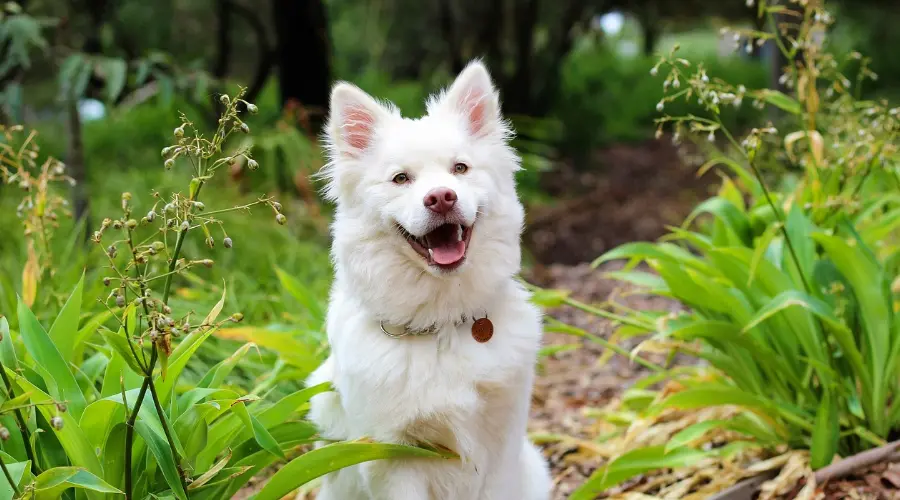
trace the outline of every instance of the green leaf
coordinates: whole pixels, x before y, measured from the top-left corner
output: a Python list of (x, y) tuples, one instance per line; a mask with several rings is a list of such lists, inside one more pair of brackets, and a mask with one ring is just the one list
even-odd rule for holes
[(233, 354), (210, 369), (196, 386), (202, 388), (219, 387), (225, 379), (248, 351), (256, 345), (248, 343), (243, 345)]
[(104, 74), (106, 86), (105, 87), (105, 97), (110, 102), (115, 102), (121, 93), (126, 83), (127, 65), (123, 59), (117, 58), (106, 58), (101, 61), (101, 66)]
[(710, 431), (715, 429), (728, 428), (729, 421), (719, 420), (707, 420), (691, 425), (680, 431), (669, 439), (665, 446), (665, 452), (667, 453), (675, 449), (687, 446), (692, 447)]
[(569, 498), (571, 500), (592, 500), (609, 488), (640, 474), (657, 469), (686, 467), (707, 457), (710, 453), (689, 448), (679, 448), (667, 452), (664, 446), (654, 446), (630, 451), (620, 456), (609, 463), (600, 467), (589, 477), (587, 481), (575, 490)]
[(330, 444), (313, 450), (291, 461), (271, 477), (263, 489), (256, 495), (255, 500), (279, 500), (290, 492), (314, 479), (339, 469), (364, 462), (383, 459), (407, 458), (449, 459), (453, 456), (445, 452), (401, 445), (355, 441)]
[(751, 241), (750, 224), (748, 218), (741, 210), (726, 199), (721, 197), (713, 197), (703, 202), (697, 206), (685, 220), (682, 226), (684, 228), (688, 228), (695, 218), (703, 213), (708, 213), (722, 221), (744, 246), (750, 246)]
[(70, 360), (72, 357), (81, 310), (84, 276), (83, 272), (76, 286), (51, 327), (48, 335), (65, 360)]
[(0, 359), (5, 367), (16, 369), (18, 365), (15, 352), (10, 333), (8, 320), (4, 317), (0, 315)]
[(176, 465), (174, 461), (168, 444), (165, 439), (154, 431), (143, 421), (138, 421), (135, 425), (135, 429), (144, 440), (160, 468), (166, 482), (179, 500), (188, 500), (181, 482)]
[[(91, 443), (80, 429), (79, 423), (74, 417), (70, 406), (70, 411), (59, 413), (59, 417), (63, 420), (63, 429), (54, 432), (73, 465), (83, 467), (95, 475), (102, 475), (102, 468)], [(30, 399), (41, 413), (48, 421), (58, 414), (53, 406), (54, 399), (22, 376), (4, 366), (9, 377), (24, 391), (30, 394)]]
[(831, 391), (827, 389), (823, 391), (823, 396), (815, 419), (810, 450), (810, 465), (814, 471), (831, 463), (837, 451), (840, 432), (838, 417), (838, 410)]
[[(121, 360), (136, 374), (141, 374), (142, 370), (134, 356), (130, 346), (124, 329), (120, 329), (116, 334), (106, 329), (102, 329), (100, 332), (107, 345), (112, 348)], [(140, 348), (136, 346), (136, 352), (141, 353)]]
[(275, 271), (281, 285), (307, 312), (311, 314), (316, 321), (320, 322), (324, 321), (324, 310), (322, 307), (322, 303), (318, 295), (279, 267), (275, 267)]
[(55, 500), (61, 498), (63, 491), (72, 488), (88, 490), (103, 493), (112, 493), (125, 494), (108, 484), (100, 478), (81, 468), (75, 467), (57, 467), (43, 472), (35, 478), (34, 486), (36, 500)]
[[(24, 479), (30, 475), (30, 461), (17, 462), (8, 454), (0, 452), (0, 457), (4, 462), (13, 480), (19, 488), (25, 483)], [(14, 490), (5, 477), (0, 476), (0, 498), (5, 499), (10, 499), (14, 498)]]
[(258, 419), (249, 413), (243, 401), (238, 401), (232, 406), (232, 410), (244, 424), (248, 430), (252, 431), (254, 438), (261, 447), (266, 450), (282, 459), (287, 459), (278, 444), (264, 426), (260, 423)]
[(66, 402), (72, 415), (79, 420), (87, 402), (75, 378), (69, 369), (68, 364), (57, 349), (50, 338), (29, 308), (20, 300), (18, 306), (18, 315), (21, 335), (26, 348), (37, 363), (35, 367), (43, 375), (50, 389), (51, 395), (57, 400)]
[(800, 115), (802, 112), (802, 105), (796, 100), (779, 91), (770, 89), (764, 89), (758, 92), (758, 96), (767, 103), (774, 105), (787, 112), (796, 115)]

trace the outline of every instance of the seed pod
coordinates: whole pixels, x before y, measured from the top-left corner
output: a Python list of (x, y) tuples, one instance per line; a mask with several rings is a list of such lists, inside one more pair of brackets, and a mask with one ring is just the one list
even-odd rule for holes
[(278, 224), (282, 225), (286, 224), (287, 220), (285, 216), (280, 213), (276, 215), (275, 219)]
[(209, 259), (203, 259), (199, 261), (199, 263), (208, 268), (211, 268), (213, 265), (213, 260)]
[(102, 233), (99, 231), (95, 231), (93, 234), (93, 241), (98, 242), (100, 242), (102, 238)]
[(272, 201), (272, 206), (277, 212), (281, 212), (282, 210), (282, 206), (280, 202), (274, 201), (273, 203)]
[(126, 223), (126, 227), (129, 229), (134, 229), (136, 228), (138, 224), (136, 220), (132, 219), (129, 219)]
[(111, 225), (112, 221), (110, 218), (104, 218), (102, 222), (101, 227), (105, 229)]
[(50, 423), (53, 428), (58, 431), (62, 430), (64, 426), (64, 422), (62, 418), (58, 416), (56, 416), (51, 419)]
[(258, 107), (255, 105), (251, 103), (247, 103), (247, 110), (252, 114), (254, 114), (258, 113)]
[(156, 214), (154, 210), (150, 210), (152, 211), (149, 211), (146, 217), (149, 222), (153, 222), (155, 220)]
[(248, 125), (245, 123), (241, 123), (240, 128), (240, 129), (243, 133), (248, 134), (250, 133), (250, 129)]
[(162, 241), (154, 241), (151, 245), (156, 251), (160, 251), (164, 249), (165, 245)]
[(259, 166), (259, 165), (257, 161), (253, 159), (249, 159), (247, 164), (248, 168), (252, 171), (258, 170)]
[(236, 323), (242, 321), (244, 317), (245, 316), (241, 313), (240, 312), (232, 314), (231, 319), (232, 321)]
[(114, 258), (116, 257), (117, 253), (117, 249), (114, 245), (110, 245), (107, 249), (107, 253), (109, 257)]
[(170, 306), (164, 304), (162, 309), (165, 314), (171, 314), (172, 310)]
[(180, 230), (184, 232), (189, 230), (190, 226), (189, 222), (185, 220), (186, 221), (183, 221), (180, 227)]
[(164, 167), (166, 170), (170, 170), (174, 167), (175, 161), (174, 159), (166, 159), (164, 163)]
[(174, 130), (174, 136), (178, 138), (179, 138), (183, 137), (184, 133), (184, 125), (181, 125)]
[(210, 237), (207, 237), (205, 241), (206, 245), (210, 248), (214, 248), (215, 244), (214, 239), (211, 235)]
[(10, 439), (11, 435), (9, 431), (6, 427), (2, 426), (0, 426), (0, 440), (4, 441), (8, 441)]
[(120, 295), (117, 295), (115, 301), (117, 306), (121, 308), (125, 306), (125, 300), (124, 296)]
[(56, 406), (59, 412), (64, 413), (67, 411), (67, 405), (63, 402), (58, 402), (57, 401)]
[(120, 220), (116, 220), (112, 222), (112, 227), (117, 230), (121, 229), (123, 226), (122, 221)]
[(221, 95), (219, 99), (220, 103), (224, 105), (228, 105), (230, 101), (229, 97), (226, 95)]
[(174, 148), (170, 146), (168, 147), (164, 147), (161, 151), (161, 156), (164, 157), (168, 155), (171, 151)]
[(109, 277), (104, 277), (103, 280), (103, 284), (106, 286), (110, 286), (111, 280), (111, 278)]
[(201, 211), (205, 210), (205, 204), (201, 203), (203, 202), (196, 201), (192, 203), (194, 207)]
[(226, 248), (232, 248), (233, 244), (233, 242), (231, 238), (229, 237), (225, 237), (223, 240), (223, 246)]

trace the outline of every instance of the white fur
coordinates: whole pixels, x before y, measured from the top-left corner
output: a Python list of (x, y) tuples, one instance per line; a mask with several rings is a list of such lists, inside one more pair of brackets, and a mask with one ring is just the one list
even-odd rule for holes
[[(429, 100), (427, 115), (418, 119), (402, 118), (394, 107), (377, 102), (352, 84), (338, 83), (333, 90), (326, 142), (330, 161), (321, 174), (328, 180), (327, 195), (337, 202), (332, 251), (336, 272), (327, 319), (327, 332), (331, 347), (330, 357), (308, 378), (309, 385), (331, 380), (336, 391), (313, 397), (310, 416), (327, 439), (371, 438), (382, 442), (439, 444), (456, 451), (463, 460), (417, 459), (375, 460), (326, 476), (319, 500), (544, 500), (549, 498), (550, 478), (545, 460), (525, 436), (536, 358), (541, 336), (541, 316), (514, 277), (520, 267), (520, 238), (524, 214), (515, 190), (514, 173), (519, 167), (517, 155), (508, 143), (511, 132), (501, 117), (498, 98), (485, 67), (477, 61), (469, 65), (446, 92)], [(458, 217), (474, 227), (465, 263), (450, 273), (429, 266), (396, 229), (398, 223), (418, 237), (434, 227), (434, 216), (422, 203), (425, 193), (436, 187), (449, 187), (457, 192)], [(458, 325), (461, 318), (478, 318), (488, 314), (495, 331), (488, 343), (476, 343), (471, 333), (472, 319)], [(391, 339), (380, 330), (381, 320), (391, 329), (440, 327), (435, 335)], [(401, 170), (412, 179), (400, 186), (391, 180)], [(471, 167), (462, 175), (452, 171), (458, 161)]]

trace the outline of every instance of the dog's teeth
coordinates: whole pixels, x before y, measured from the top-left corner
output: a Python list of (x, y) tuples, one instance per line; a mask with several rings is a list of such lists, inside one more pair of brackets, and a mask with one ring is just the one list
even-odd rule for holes
[(457, 241), (461, 241), (463, 237), (463, 228), (460, 224), (458, 227), (457, 236)]
[(433, 259), (433, 249), (429, 248), (427, 249), (428, 251), (429, 257)]

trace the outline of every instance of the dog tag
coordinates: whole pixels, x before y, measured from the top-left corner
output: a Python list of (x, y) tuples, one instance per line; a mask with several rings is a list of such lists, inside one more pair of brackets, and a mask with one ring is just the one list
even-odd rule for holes
[(478, 319), (473, 323), (472, 332), (473, 337), (477, 342), (482, 343), (489, 341), (492, 337), (493, 333), (493, 326), (491, 321), (487, 317)]

